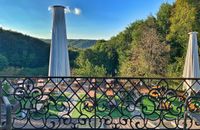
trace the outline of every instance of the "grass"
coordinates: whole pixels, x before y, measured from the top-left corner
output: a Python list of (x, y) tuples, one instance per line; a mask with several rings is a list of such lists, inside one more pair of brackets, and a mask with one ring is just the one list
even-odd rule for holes
[[(96, 110), (92, 109), (90, 110), (92, 111), (89, 111), (85, 110), (83, 105), (80, 101), (77, 106), (78, 109), (74, 109), (74, 110), (71, 115), (71, 116), (75, 118), (79, 118), (82, 115), (87, 115), (87, 117), (91, 118), (93, 116), (97, 115), (97, 116), (101, 117), (105, 117), (110, 116), (113, 118), (119, 118), (125, 115), (129, 117), (131, 117), (131, 113), (127, 111), (125, 107), (122, 106), (110, 108), (110, 106), (108, 104), (109, 101), (106, 100), (106, 97), (101, 97), (100, 96), (100, 94), (98, 95), (97, 96), (98, 99), (99, 97), (101, 98), (99, 99), (98, 100)], [(115, 96), (115, 100), (118, 102), (119, 102), (116, 97)], [(96, 114), (95, 113), (96, 111)]]
[[(109, 102), (108, 97), (101, 93), (97, 93), (96, 98), (97, 103), (96, 110), (92, 108), (90, 109), (92, 110), (86, 110), (84, 102), (87, 97), (84, 93), (78, 93), (78, 97), (75, 105), (77, 105), (70, 112), (65, 114), (69, 114), (71, 118), (90, 118), (94, 116), (103, 117), (122, 118), (120, 117), (128, 118), (132, 118), (131, 112), (123, 105), (121, 99), (116, 95), (114, 98), (117, 103), (118, 103), (117, 107), (115, 107), (111, 108), (108, 103)], [(144, 117), (148, 119), (155, 120), (161, 118), (172, 120), (176, 119), (178, 117), (182, 117), (183, 115), (184, 110), (183, 106), (180, 106), (184, 103), (175, 98), (171, 98), (170, 97), (169, 102), (173, 102), (171, 104), (172, 107), (168, 110), (155, 110), (155, 105), (159, 104), (158, 103), (155, 99), (151, 99), (147, 97), (144, 96), (141, 100), (140, 110), (141, 110), (144, 115)], [(57, 116), (58, 116), (58, 113), (64, 111), (65, 107), (64, 108), (63, 102), (67, 102), (72, 95), (71, 93), (67, 92), (59, 96), (55, 94), (50, 95), (54, 98), (49, 101), (48, 100), (49, 105), (49, 109), (46, 115)], [(29, 101), (23, 100), (22, 99), (22, 104), (25, 108), (25, 106), (30, 106), (30, 105)], [(35, 118), (44, 117), (44, 114), (33, 113)]]
[(157, 104), (160, 102), (153, 100), (149, 99), (148, 97), (144, 97), (142, 101), (141, 101), (143, 105), (144, 106), (139, 108), (143, 109), (142, 111), (144, 114), (145, 118), (151, 119), (153, 120), (161, 118), (172, 120), (176, 119), (178, 117), (183, 117), (184, 113), (183, 113), (184, 111), (183, 102), (179, 101), (178, 100), (177, 98), (169, 100), (169, 101), (171, 104), (171, 108), (164, 110), (155, 110), (156, 102)]
[[(131, 116), (130, 112), (127, 111), (125, 107), (119, 106), (118, 108), (114, 108), (110, 109), (108, 105), (108, 101), (107, 97), (103, 96), (99, 93), (96, 95), (97, 99), (95, 100), (99, 101), (97, 103), (98, 106), (96, 110), (92, 108), (89, 108), (92, 110), (86, 110), (85, 105), (83, 101), (86, 99), (86, 95), (81, 93), (78, 95), (82, 101), (77, 101), (76, 107), (74, 107), (72, 111), (68, 114), (73, 118), (92, 118), (90, 117), (95, 116), (95, 111), (97, 116), (102, 117), (110, 116), (114, 118), (118, 118), (123, 116), (124, 115), (131, 117), (129, 116)], [(57, 109), (62, 108), (63, 102), (66, 101), (67, 98), (63, 95), (64, 96), (56, 97), (55, 95), (55, 99), (58, 98), (56, 105), (54, 102), (50, 101), (50, 107), (49, 113), (54, 115), (58, 115), (59, 110)], [(114, 97), (117, 102), (119, 102), (119, 97), (115, 96), (117, 97)], [(70, 98), (70, 93), (66, 94), (68, 98), (69, 96)], [(107, 108), (107, 109), (104, 108), (108, 107)]]

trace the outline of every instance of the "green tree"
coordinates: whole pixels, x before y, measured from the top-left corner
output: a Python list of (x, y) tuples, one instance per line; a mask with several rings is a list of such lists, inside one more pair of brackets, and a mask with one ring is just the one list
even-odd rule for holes
[(69, 49), (69, 53), (70, 65), (71, 68), (75, 68), (79, 65), (76, 64), (76, 59), (79, 55), (80, 52), (82, 52), (82, 50), (77, 48), (70, 47)]
[(168, 61), (168, 47), (165, 43), (161, 43), (160, 40), (157, 30), (153, 24), (155, 24), (155, 21), (151, 18), (141, 25), (138, 29), (137, 35), (135, 35), (135, 39), (138, 39), (133, 41), (131, 52), (132, 52), (131, 55), (127, 61), (122, 66), (120, 72), (121, 70), (121, 75), (128, 76), (164, 76), (165, 74)]
[(4, 69), (0, 71), (0, 75), (4, 75), (13, 76), (21, 76), (20, 72), (21, 72), (22, 69), (20, 68), (10, 67), (6, 67), (8, 68), (4, 68)]
[(180, 57), (185, 56), (187, 47), (188, 37), (188, 33), (192, 31), (198, 31), (199, 29), (200, 22), (197, 16), (199, 16), (196, 14), (200, 14), (197, 11), (197, 6), (199, 6), (197, 0), (196, 3), (197, 5), (194, 5), (194, 3), (188, 0), (176, 0), (176, 2), (173, 10), (172, 11), (173, 14), (171, 18), (170, 17), (171, 24), (170, 28), (170, 32), (167, 36), (167, 40), (170, 42), (171, 46), (171, 57), (174, 62), (176, 58), (176, 57)]
[(139, 35), (139, 33), (138, 29), (143, 22), (144, 22), (143, 20), (139, 20), (135, 22), (130, 24), (124, 31), (120, 32), (117, 36), (113, 37), (108, 41), (105, 43), (109, 44), (115, 49), (118, 59), (116, 63), (115, 61), (115, 71), (117, 70), (118, 73), (116, 74), (119, 74), (122, 68), (123, 64), (125, 64), (129, 61), (129, 57), (131, 57), (131, 47), (134, 41), (136, 41), (137, 35)]
[(188, 33), (192, 31), (200, 31), (200, 26), (199, 28), (200, 22), (199, 17), (200, 19), (200, 12), (199, 14), (200, 8), (200, 1), (196, 0), (176, 0), (174, 7), (172, 10), (172, 14), (170, 18), (170, 22), (171, 24), (169, 34), (167, 35), (167, 39), (170, 44), (170, 63), (168, 73), (169, 71), (169, 75), (173, 75), (174, 77), (181, 76), (182, 74), (184, 64), (184, 60), (186, 55), (187, 48), (189, 36)]
[(96, 65), (103, 66), (105, 67), (106, 71), (109, 75), (115, 75), (115, 70), (117, 69), (118, 65), (118, 55), (116, 49), (110, 42), (102, 42), (98, 43), (92, 48), (95, 53), (93, 56), (92, 63)]
[(0, 70), (1, 70), (7, 67), (8, 65), (8, 61), (6, 57), (2, 55), (0, 55)]
[(91, 77), (94, 76), (96, 77), (101, 76), (105, 76), (106, 74), (106, 70), (103, 66), (99, 66), (91, 64), (87, 58), (84, 63), (80, 65), (80, 67), (74, 70), (75, 75), (82, 76), (87, 76)]
[(171, 12), (173, 8), (173, 7), (172, 5), (167, 3), (163, 3), (160, 7), (160, 8), (157, 14), (157, 21), (159, 33), (160, 33), (164, 42), (166, 39), (166, 35), (169, 34), (170, 22)]

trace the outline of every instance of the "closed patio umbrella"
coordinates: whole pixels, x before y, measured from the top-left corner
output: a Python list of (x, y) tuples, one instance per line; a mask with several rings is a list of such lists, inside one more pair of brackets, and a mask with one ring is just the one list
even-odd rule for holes
[[(198, 47), (197, 38), (197, 34), (199, 33), (195, 32), (190, 32), (189, 35), (190, 35), (189, 40), (187, 52), (185, 62), (183, 74), (184, 79), (185, 78), (198, 78), (200, 77), (199, 60)], [(199, 83), (194, 80), (186, 80), (187, 83), (183, 83), (185, 84), (183, 85), (184, 89), (189, 89), (190, 85), (192, 89), (196, 92), (198, 92), (200, 90), (200, 86)], [(188, 91), (191, 92), (191, 89)]]
[[(53, 15), (53, 21), (52, 34), (51, 47), (50, 51), (49, 68), (49, 74), (47, 75), (55, 77), (63, 76), (65, 77), (70, 76), (70, 68), (69, 61), (68, 46), (66, 30), (65, 18), (65, 14), (64, 13), (65, 8), (64, 6), (56, 5), (54, 6), (51, 7), (51, 8)], [(59, 79), (56, 79), (55, 82), (59, 82)]]

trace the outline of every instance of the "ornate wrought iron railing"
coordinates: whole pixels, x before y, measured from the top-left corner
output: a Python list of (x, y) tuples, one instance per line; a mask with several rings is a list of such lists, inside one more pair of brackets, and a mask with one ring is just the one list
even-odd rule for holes
[[(192, 87), (200, 84), (199, 79), (171, 78), (141, 78), (113, 77), (43, 77), (0, 77), (3, 96), (7, 97), (12, 105), (12, 129), (69, 129), (76, 128), (107, 129), (112, 128), (129, 129), (150, 128), (154, 129), (175, 128), (184, 128), (184, 122), (186, 128), (194, 128), (195, 129), (200, 128), (195, 122), (192, 117), (189, 117), (184, 120), (184, 114), (186, 110), (193, 111), (200, 113), (199, 108), (199, 99), (193, 100), (185, 105), (186, 99), (191, 95), (195, 96), (199, 94)], [(0, 118), (4, 123), (4, 115)], [(183, 89), (183, 86), (187, 86), (187, 89)]]

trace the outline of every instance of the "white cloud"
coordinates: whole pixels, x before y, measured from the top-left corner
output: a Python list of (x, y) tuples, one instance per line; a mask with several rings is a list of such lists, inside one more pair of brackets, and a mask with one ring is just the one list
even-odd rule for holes
[[(66, 7), (65, 7), (64, 11), (66, 14), (71, 13), (72, 13), (76, 15), (80, 15), (82, 11), (81, 10), (80, 8), (75, 8), (73, 9), (68, 6)], [(53, 9), (51, 5), (48, 9), (50, 11)]]
[(49, 6), (48, 9), (48, 11), (52, 11), (53, 7), (51, 6)]
[(67, 7), (69, 6), (65, 7), (65, 11), (64, 9), (65, 13), (71, 13), (71, 11), (69, 7)]
[(79, 15), (81, 14), (81, 9), (77, 8), (74, 8), (74, 14)]

